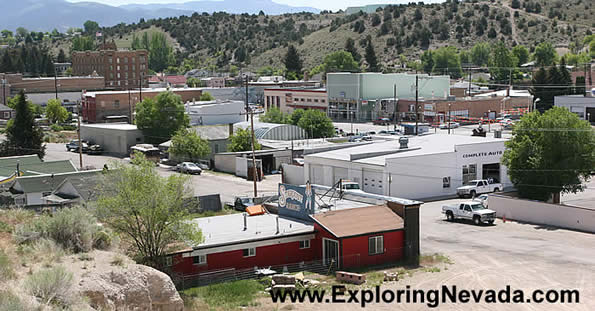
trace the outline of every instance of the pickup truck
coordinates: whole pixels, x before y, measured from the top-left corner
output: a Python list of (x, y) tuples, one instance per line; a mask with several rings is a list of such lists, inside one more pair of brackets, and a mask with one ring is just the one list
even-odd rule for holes
[(467, 196), (474, 197), (479, 194), (497, 192), (504, 188), (501, 183), (489, 183), (488, 180), (471, 180), (468, 185), (462, 186), (457, 188), (457, 194), (460, 198)]
[(338, 184), (336, 189), (339, 191), (350, 192), (357, 192), (361, 193), (363, 192), (360, 188), (359, 183), (348, 180), (342, 180), (340, 184), (341, 185), (339, 188)]
[(452, 221), (458, 218), (472, 220), (475, 225), (479, 225), (483, 223), (493, 224), (496, 216), (496, 212), (485, 207), (480, 202), (472, 201), (466, 201), (455, 204), (445, 205), (442, 206), (442, 211), (446, 216), (447, 220)]

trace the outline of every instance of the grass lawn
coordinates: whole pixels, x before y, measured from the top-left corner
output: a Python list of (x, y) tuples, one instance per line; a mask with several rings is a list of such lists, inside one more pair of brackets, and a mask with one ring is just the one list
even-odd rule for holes
[(202, 310), (206, 307), (210, 310), (225, 310), (236, 309), (240, 307), (256, 306), (256, 297), (265, 290), (265, 286), (257, 280), (242, 280), (232, 282), (216, 284), (207, 286), (193, 288), (182, 291), (181, 294), (186, 303), (191, 305), (189, 310)]

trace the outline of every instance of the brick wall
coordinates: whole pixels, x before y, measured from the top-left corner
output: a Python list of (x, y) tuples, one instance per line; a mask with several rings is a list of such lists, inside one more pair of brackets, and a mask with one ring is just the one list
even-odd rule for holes
[(96, 51), (74, 52), (72, 55), (72, 66), (74, 75), (90, 75), (94, 73), (105, 77), (105, 87), (122, 90), (130, 88), (138, 88), (141, 83), (143, 87), (147, 87), (148, 83), (147, 79), (148, 75), (148, 52), (144, 50), (127, 51), (106, 50)]
[[(75, 92), (85, 90), (100, 90), (105, 88), (105, 82), (103, 77), (80, 76), (68, 77), (58, 77), (55, 82), (53, 77), (43, 78), (23, 78), (22, 74), (0, 74), (0, 79), (6, 78), (7, 82), (10, 85), (8, 94), (14, 95), (23, 90), (27, 93), (41, 93), (54, 92), (57, 84), (58, 92)], [(0, 94), (1, 92), (1, 85), (0, 87)]]

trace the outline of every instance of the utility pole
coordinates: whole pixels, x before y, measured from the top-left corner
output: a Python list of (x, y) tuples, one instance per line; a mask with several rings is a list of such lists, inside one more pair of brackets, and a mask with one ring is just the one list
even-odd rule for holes
[(416, 89), (415, 96), (415, 134), (417, 137), (418, 133), (418, 121), (419, 117), (418, 112), (418, 103), (419, 99), (418, 84), (418, 76), (416, 73), (416, 78), (415, 91)]
[(468, 82), (468, 96), (472, 97), (471, 90), (471, 82), (472, 76), (471, 71), (471, 67), (469, 67)]
[(128, 96), (129, 112), (130, 115), (129, 120), (130, 124), (133, 124), (132, 116), (133, 114), (131, 100), (131, 96), (130, 87), (128, 87)]
[(397, 88), (395, 83), (393, 86), (393, 91), (394, 109), (394, 116), (393, 114), (394, 122), (394, 131), (396, 131), (397, 127), (397, 117), (398, 111), (397, 94)]
[(247, 113), (246, 117), (246, 121), (248, 121), (248, 113), (251, 109), (249, 107), (249, 96), (248, 79), (248, 75), (246, 75), (245, 80), (245, 98), (246, 96), (245, 103), (245, 109)]
[(451, 124), (451, 105), (449, 102), (448, 107), (448, 124), (447, 122), (448, 130), (448, 134), (450, 134)]
[(6, 107), (6, 77), (4, 76), (2, 80), (3, 90), (3, 103)]
[(139, 102), (142, 102), (142, 85), (144, 73), (140, 73), (139, 88)]
[(83, 168), (82, 148), (81, 133), (80, 134), (81, 129), (80, 118), (81, 118), (80, 114), (81, 114), (80, 106), (80, 102), (81, 101), (77, 100), (77, 126), (78, 124), (77, 135), (79, 148), (79, 166), (81, 171)]
[(56, 101), (58, 99), (57, 78), (57, 70), (58, 69), (54, 68), (55, 73), (54, 77), (55, 91), (55, 97)]
[(250, 110), (251, 130), (251, 135), (252, 145), (251, 143), (252, 151), (252, 155), (253, 177), (254, 196), (256, 199), (257, 195), (257, 180), (258, 170), (256, 166), (255, 153), (255, 142), (254, 131), (253, 112), (251, 108)]

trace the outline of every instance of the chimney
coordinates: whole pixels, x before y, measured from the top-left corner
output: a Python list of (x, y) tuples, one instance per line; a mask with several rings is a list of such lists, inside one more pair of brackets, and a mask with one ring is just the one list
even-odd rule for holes
[(280, 230), (279, 229), (279, 216), (277, 216), (276, 219), (276, 234), (279, 234)]
[(243, 231), (246, 231), (247, 229), (247, 213), (244, 212), (243, 214), (244, 226)]
[(400, 148), (398, 149), (407, 149), (408, 147), (408, 138), (406, 137), (401, 137), (399, 138)]

